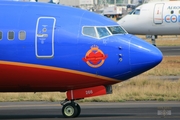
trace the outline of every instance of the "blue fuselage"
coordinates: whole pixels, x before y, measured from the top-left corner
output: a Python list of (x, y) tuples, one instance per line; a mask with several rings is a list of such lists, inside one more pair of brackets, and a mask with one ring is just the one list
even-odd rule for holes
[[(44, 79), (47, 88), (48, 85), (52, 87), (46, 90), (61, 90), (65, 91), (71, 89), (95, 86), (103, 84), (113, 84), (121, 80), (125, 80), (137, 75), (157, 65), (162, 59), (162, 53), (155, 47), (134, 36), (127, 34), (111, 34), (109, 30), (110, 35), (104, 37), (100, 37), (97, 27), (118, 26), (117, 23), (103, 16), (90, 12), (76, 8), (58, 5), (42, 3), (20, 2), (0, 2), (0, 71), (5, 71), (0, 73), (0, 91), (6, 91), (4, 85), (7, 88), (16, 87), (17, 92), (22, 89), (15, 86), (26, 87), (24, 86), (33, 87), (33, 91), (39, 90), (40, 91), (45, 91), (42, 85), (44, 81), (39, 79)], [(84, 34), (83, 27), (93, 27), (98, 37), (94, 37)], [(93, 80), (89, 80), (89, 81), (83, 78), (85, 76), (91, 76)], [(53, 80), (45, 80), (49, 76), (53, 76)], [(76, 79), (72, 76), (77, 73), (79, 75)], [(93, 82), (98, 77), (97, 84)], [(79, 86), (75, 84), (78, 77), (77, 82)], [(62, 71), (66, 71), (66, 73), (62, 73)], [(56, 89), (52, 89), (55, 85)], [(103, 78), (105, 82), (103, 83)]]

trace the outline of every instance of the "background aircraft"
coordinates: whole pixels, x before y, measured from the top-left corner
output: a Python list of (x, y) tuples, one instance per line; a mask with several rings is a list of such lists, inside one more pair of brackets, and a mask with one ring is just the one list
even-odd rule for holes
[(129, 34), (120, 26), (115, 22), (103, 16), (81, 9), (53, 4), (32, 2), (0, 1), (0, 52), (0, 92), (51, 92), (55, 91), (66, 92), (68, 98), (60, 103), (63, 105), (62, 114), (66, 117), (75, 117), (79, 116), (81, 109), (79, 105), (73, 101), (88, 97), (102, 95), (112, 93), (111, 85), (127, 80), (132, 77), (142, 73), (152, 68), (161, 62), (162, 58), (162, 54), (159, 49), (141, 39)]
[(179, 35), (180, 33), (180, 5), (179, 7), (180, 1), (153, 1), (151, 2), (150, 2), (143, 4), (135, 9), (135, 10), (128, 14), (120, 20), (118, 21), (118, 25), (119, 24), (125, 28), (128, 32), (132, 34), (147, 35), (151, 35), (153, 44), (155, 45), (155, 39), (156, 39), (158, 35)]

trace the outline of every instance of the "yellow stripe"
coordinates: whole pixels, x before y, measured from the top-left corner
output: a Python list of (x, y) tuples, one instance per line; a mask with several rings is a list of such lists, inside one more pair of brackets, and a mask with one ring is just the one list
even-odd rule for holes
[(8, 65), (19, 66), (24, 67), (37, 68), (51, 70), (58, 71), (62, 71), (70, 73), (83, 75), (87, 76), (101, 79), (109, 81), (120, 82), (120, 80), (118, 80), (111, 78), (98, 75), (85, 72), (81, 72), (79, 71), (73, 70), (62, 68), (54, 67), (50, 66), (46, 66), (42, 65), (31, 64), (16, 62), (2, 61), (0, 61), (0, 64)]

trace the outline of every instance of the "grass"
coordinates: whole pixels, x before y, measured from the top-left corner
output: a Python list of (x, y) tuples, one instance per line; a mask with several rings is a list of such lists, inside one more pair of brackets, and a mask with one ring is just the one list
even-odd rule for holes
[(50, 101), (52, 102), (57, 101), (64, 100), (66, 97), (64, 93), (56, 92), (39, 92), (37, 93), (0, 93), (0, 99), (1, 103), (3, 101), (12, 101), (10, 102), (15, 101)]
[[(148, 101), (152, 100), (159, 101), (180, 101), (180, 77), (179, 80), (161, 80), (157, 78), (149, 78), (149, 76), (180, 76), (180, 56), (174, 56), (172, 57), (164, 57), (163, 61), (156, 67), (138, 76), (124, 82), (119, 83), (115, 85), (113, 85), (113, 94), (106, 95), (97, 97), (87, 98), (79, 101), (82, 101), (80, 102), (89, 101), (94, 101), (98, 102), (103, 101), (109, 101), (114, 102), (114, 101), (118, 102), (127, 101)], [(41, 93), (0, 93), (0, 101), (53, 101), (57, 101), (63, 100), (67, 97), (65, 97), (65, 93), (55, 92), (49, 92), (43, 93), (39, 92)]]
[(141, 77), (136, 77), (128, 81), (123, 82), (115, 85), (113, 87), (113, 92), (115, 93), (104, 96), (100, 96), (92, 98), (87, 98), (81, 101), (107, 101), (111, 102), (126, 101), (164, 101), (180, 101), (180, 79), (176, 81), (162, 80), (155, 79), (153, 80), (144, 79), (146, 78), (139, 76)]
[[(171, 35), (167, 36), (158, 36), (158, 38), (156, 40), (156, 45), (159, 46), (180, 46), (180, 35), (176, 35), (178, 36), (174, 35), (169, 36)], [(148, 38), (148, 40), (145, 35), (137, 35), (137, 37), (139, 37), (147, 41), (147, 42), (151, 43), (151, 39)]]
[(157, 76), (180, 76), (180, 56), (164, 56), (163, 60), (159, 65), (152, 69), (146, 72), (141, 75), (141, 76), (145, 75), (144, 76), (150, 75)]

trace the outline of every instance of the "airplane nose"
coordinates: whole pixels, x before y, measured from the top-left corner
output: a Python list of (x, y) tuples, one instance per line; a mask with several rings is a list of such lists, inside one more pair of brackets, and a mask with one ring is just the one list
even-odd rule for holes
[(133, 75), (131, 76), (134, 76), (141, 73), (146, 71), (154, 67), (160, 63), (162, 61), (163, 57), (163, 56), (160, 50), (156, 47), (148, 43), (141, 39), (136, 37), (132, 37), (130, 44), (130, 61), (131, 71)]

